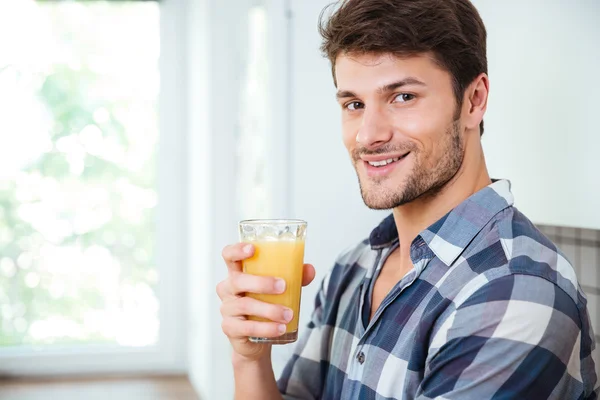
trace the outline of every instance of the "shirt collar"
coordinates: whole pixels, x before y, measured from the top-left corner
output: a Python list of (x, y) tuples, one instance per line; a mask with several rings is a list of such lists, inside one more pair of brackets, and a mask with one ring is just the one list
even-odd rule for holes
[[(496, 214), (514, 204), (514, 198), (511, 192), (509, 180), (494, 180), (492, 184), (475, 193), (460, 204), (439, 220), (420, 233), (421, 237), (437, 257), (448, 266), (452, 265), (472, 240), (488, 223)], [(398, 237), (395, 221), (392, 214), (383, 220), (379, 226), (372, 231), (369, 240), (372, 249), (377, 250), (391, 245)]]

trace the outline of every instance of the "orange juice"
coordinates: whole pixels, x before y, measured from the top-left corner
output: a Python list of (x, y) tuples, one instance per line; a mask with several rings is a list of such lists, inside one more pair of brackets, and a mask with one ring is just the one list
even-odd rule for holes
[[(286, 289), (283, 294), (273, 295), (247, 293), (247, 296), (267, 303), (283, 305), (293, 310), (293, 319), (287, 325), (286, 333), (296, 332), (298, 328), (298, 322), (303, 269), (304, 247), (304, 239), (292, 240), (281, 239), (271, 241), (265, 240), (247, 241), (255, 246), (255, 254), (249, 259), (244, 260), (243, 265), (244, 272), (253, 275), (274, 277), (284, 279), (286, 283)], [(267, 320), (252, 316), (250, 319), (262, 321)]]

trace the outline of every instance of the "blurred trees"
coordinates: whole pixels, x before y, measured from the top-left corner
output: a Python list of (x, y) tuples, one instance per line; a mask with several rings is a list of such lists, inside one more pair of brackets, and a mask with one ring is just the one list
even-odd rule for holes
[[(44, 49), (35, 65), (0, 59), (0, 104), (9, 104), (0, 114), (0, 156), (4, 156), (4, 171), (0, 172), (0, 346), (28, 344), (89, 342), (115, 342), (126, 345), (144, 345), (155, 341), (158, 330), (158, 306), (154, 290), (158, 278), (154, 263), (154, 212), (156, 204), (155, 169), (157, 139), (158, 47), (158, 6), (153, 3), (99, 3), (73, 4), (54, 2), (38, 4), (30, 2), (27, 11), (35, 15), (22, 29), (37, 29), (41, 43), (51, 43), (55, 50), (44, 56)], [(19, 41), (19, 31), (10, 38), (0, 39), (0, 53), (5, 40)], [(136, 23), (137, 34), (130, 35), (131, 23)], [(4, 124), (2, 113), (8, 113)]]

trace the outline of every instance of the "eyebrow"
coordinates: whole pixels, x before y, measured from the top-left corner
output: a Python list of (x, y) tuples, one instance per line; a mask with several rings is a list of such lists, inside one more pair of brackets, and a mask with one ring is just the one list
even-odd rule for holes
[[(385, 85), (377, 89), (378, 94), (388, 93), (405, 86), (413, 85), (422, 86), (426, 86), (425, 83), (413, 77), (409, 77), (402, 80)], [(339, 99), (345, 98), (358, 97), (354, 92), (346, 90), (338, 90), (336, 94), (336, 98)]]

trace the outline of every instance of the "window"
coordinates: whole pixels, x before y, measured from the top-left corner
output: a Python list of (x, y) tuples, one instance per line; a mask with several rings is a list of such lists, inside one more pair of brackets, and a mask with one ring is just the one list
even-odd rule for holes
[(241, 57), (243, 61), (242, 84), (240, 90), (240, 116), (237, 132), (237, 194), (239, 214), (241, 218), (280, 218), (289, 217), (289, 207), (291, 202), (288, 184), (290, 168), (289, 131), (289, 54), (288, 31), (289, 5), (287, 1), (273, 3), (262, 0), (253, 0), (247, 9), (242, 25), (246, 30), (239, 40), (243, 43)]
[(158, 2), (145, 1), (41, 2), (23, 0), (0, 3), (0, 354), (17, 349), (58, 349), (107, 345), (125, 348), (149, 348), (161, 344), (163, 306), (159, 288), (162, 279), (157, 257), (158, 242), (157, 209), (161, 194), (158, 189), (159, 87), (160, 12)]
[(247, 20), (248, 27), (245, 67), (240, 108), (241, 114), (237, 141), (238, 151), (238, 195), (241, 219), (258, 218), (270, 217), (272, 208), (268, 185), (268, 161), (266, 156), (268, 149), (268, 97), (269, 93), (267, 47), (267, 11), (265, 5), (256, 5), (248, 9)]

